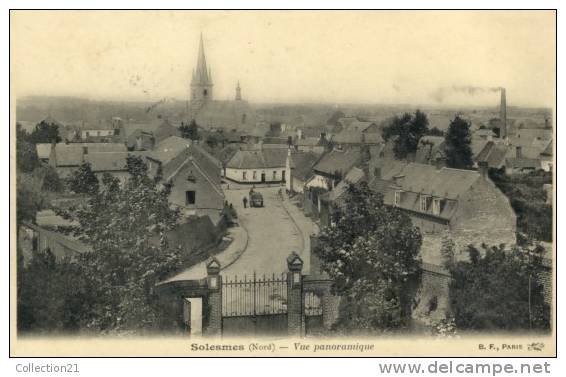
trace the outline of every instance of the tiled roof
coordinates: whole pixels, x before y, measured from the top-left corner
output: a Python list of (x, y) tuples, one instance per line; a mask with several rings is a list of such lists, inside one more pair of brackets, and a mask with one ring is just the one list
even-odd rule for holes
[(360, 121), (356, 120), (352, 122), (346, 127), (347, 130), (352, 131), (357, 131), (362, 132), (364, 131), (373, 125), (377, 125), (376, 124), (375, 122), (364, 121)]
[(296, 152), (291, 155), (292, 164), (293, 168), (292, 175), (302, 181), (306, 181), (313, 173), (313, 167), (320, 157), (320, 156), (312, 152)]
[(503, 166), (505, 161), (505, 157), (508, 152), (508, 148), (504, 145), (499, 145), (493, 142), (494, 141), (489, 141), (482, 150), (475, 158), (476, 162), (487, 162), (488, 166), (492, 168), (499, 168)]
[(165, 164), (174, 158), (185, 149), (186, 149), (191, 145), (191, 141), (177, 136), (171, 136), (159, 142), (155, 147), (154, 150), (149, 153), (148, 157), (152, 159), (160, 162), (163, 164)]
[(283, 149), (271, 149), (249, 150), (239, 150), (230, 160), (227, 164), (227, 168), (246, 169), (252, 169), (267, 168), (282, 167), (286, 166), (287, 148)]
[(346, 129), (337, 134), (333, 136), (332, 141), (337, 144), (360, 144), (364, 143), (371, 144), (376, 144), (383, 143), (383, 137), (378, 133), (364, 133), (360, 131), (353, 131)]
[(533, 168), (535, 169), (540, 167), (540, 161), (536, 159), (524, 158), (508, 158), (504, 161), (506, 162), (506, 166), (512, 168)]
[(127, 171), (127, 160), (128, 152), (96, 152), (94, 153), (90, 153), (84, 156), (85, 162), (89, 162), (93, 171), (96, 172), (123, 171)]
[(333, 175), (339, 170), (343, 174), (347, 173), (350, 169), (360, 162), (361, 154), (359, 148), (352, 148), (354, 149), (340, 150), (335, 149), (324, 155), (316, 165), (315, 164), (314, 170), (320, 172)]
[(356, 184), (362, 180), (365, 176), (364, 172), (360, 169), (355, 167), (349, 171), (341, 182), (331, 191), (323, 195), (322, 199), (334, 202), (340, 199), (344, 194), (347, 190), (350, 184)]

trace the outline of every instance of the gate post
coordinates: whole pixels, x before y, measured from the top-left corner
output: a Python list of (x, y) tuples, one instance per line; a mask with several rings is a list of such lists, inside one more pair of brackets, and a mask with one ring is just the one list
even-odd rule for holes
[(303, 279), (302, 275), (303, 261), (296, 252), (292, 252), (287, 259), (288, 270), (287, 275), (287, 297), (288, 335), (298, 337), (303, 336), (303, 299), (302, 295), (303, 287)]
[(217, 259), (213, 257), (206, 264), (207, 275), (206, 282), (207, 280), (208, 300), (208, 325), (206, 329), (206, 335), (221, 335), (222, 321), (222, 276), (219, 275), (220, 269), (220, 264)]

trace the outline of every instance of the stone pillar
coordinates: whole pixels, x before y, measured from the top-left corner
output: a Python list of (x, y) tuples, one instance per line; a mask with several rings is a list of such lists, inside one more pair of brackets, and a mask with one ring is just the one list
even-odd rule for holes
[(206, 267), (207, 271), (207, 276), (208, 304), (208, 324), (205, 330), (205, 334), (211, 336), (220, 336), (222, 328), (222, 278), (220, 275), (220, 264), (217, 259), (213, 257), (207, 261)]
[(303, 299), (302, 295), (303, 287), (303, 277), (302, 275), (303, 261), (296, 252), (292, 252), (287, 259), (288, 270), (287, 277), (287, 287), (288, 335), (296, 337), (300, 337), (304, 334), (303, 327), (303, 318), (304, 314), (303, 309)]

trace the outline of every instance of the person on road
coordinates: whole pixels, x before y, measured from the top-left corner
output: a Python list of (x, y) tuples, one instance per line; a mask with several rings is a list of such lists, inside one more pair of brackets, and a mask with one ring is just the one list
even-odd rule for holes
[(248, 208), (247, 207), (248, 200), (246, 196), (244, 196), (243, 201), (244, 208)]

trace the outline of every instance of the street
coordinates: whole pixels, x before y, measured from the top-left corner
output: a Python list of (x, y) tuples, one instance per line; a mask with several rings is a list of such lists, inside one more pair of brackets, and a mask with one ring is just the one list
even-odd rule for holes
[(222, 275), (232, 277), (236, 275), (241, 276), (245, 275), (252, 276), (254, 271), (260, 276), (274, 274), (279, 275), (283, 272), (287, 271), (286, 258), (292, 251), (296, 251), (304, 260), (308, 259), (308, 253), (304, 252), (304, 242), (303, 235), (285, 209), (278, 194), (279, 187), (272, 187), (268, 188), (258, 188), (254, 190), (263, 194), (264, 202), (264, 207), (258, 208), (243, 208), (243, 198), (249, 194), (249, 188), (243, 189), (233, 189), (225, 191), (226, 199), (236, 208), (240, 224), (248, 231), (248, 245), (243, 254), (230, 266), (222, 271)]

